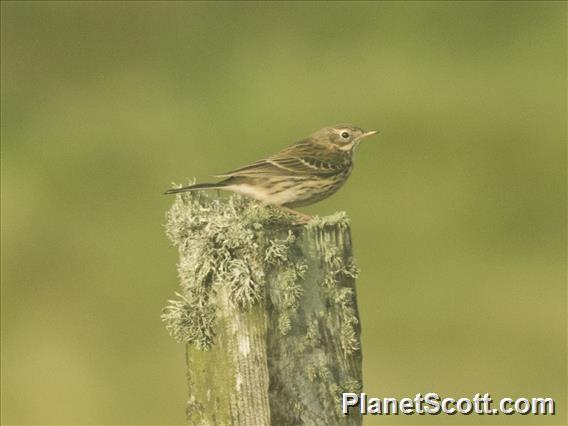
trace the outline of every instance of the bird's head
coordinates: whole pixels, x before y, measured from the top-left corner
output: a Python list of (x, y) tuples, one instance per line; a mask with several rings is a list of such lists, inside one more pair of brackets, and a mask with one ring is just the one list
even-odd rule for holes
[(341, 124), (335, 126), (323, 128), (314, 133), (311, 138), (318, 143), (327, 144), (344, 151), (350, 151), (355, 149), (362, 140), (377, 133), (377, 131), (366, 131), (358, 127), (348, 124)]

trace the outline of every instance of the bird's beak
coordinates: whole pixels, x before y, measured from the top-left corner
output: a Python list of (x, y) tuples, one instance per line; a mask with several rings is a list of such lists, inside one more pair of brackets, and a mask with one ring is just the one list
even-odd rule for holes
[(374, 131), (369, 131), (362, 134), (359, 138), (361, 140), (369, 137), (374, 135), (378, 133), (379, 132), (372, 130)]

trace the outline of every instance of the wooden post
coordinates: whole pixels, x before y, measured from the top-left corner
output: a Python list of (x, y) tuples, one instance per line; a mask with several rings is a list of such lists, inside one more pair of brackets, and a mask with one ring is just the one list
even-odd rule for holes
[(344, 213), (324, 218), (316, 218), (306, 225), (293, 225), (293, 219), (277, 209), (237, 196), (222, 200), (209, 198), (203, 193), (185, 193), (178, 196), (167, 216), (166, 232), (180, 254), (178, 267), (182, 290), (165, 309), (162, 316), (170, 333), (187, 347), (187, 377), (189, 392), (187, 419), (189, 425), (361, 425), (361, 417), (355, 412), (345, 417), (341, 412), (341, 392), (360, 392), (362, 387), (360, 332), (355, 290), (356, 268), (353, 263), (350, 228)]

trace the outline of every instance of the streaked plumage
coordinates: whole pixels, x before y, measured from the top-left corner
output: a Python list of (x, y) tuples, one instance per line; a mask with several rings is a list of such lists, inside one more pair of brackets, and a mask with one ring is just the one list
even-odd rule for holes
[(266, 203), (288, 208), (308, 205), (324, 199), (336, 192), (345, 182), (352, 171), (354, 153), (361, 140), (377, 132), (366, 132), (357, 127), (346, 124), (321, 129), (306, 139), (294, 144), (267, 158), (217, 176), (225, 179), (217, 183), (206, 183), (171, 189), (165, 193), (169, 194), (204, 189), (223, 189), (249, 196)]

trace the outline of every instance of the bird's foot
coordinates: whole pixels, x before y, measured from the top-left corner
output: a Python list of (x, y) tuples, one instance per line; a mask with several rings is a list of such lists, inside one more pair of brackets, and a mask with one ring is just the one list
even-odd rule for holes
[(286, 207), (282, 206), (280, 206), (281, 209), (290, 214), (294, 216), (295, 216), (296, 220), (293, 224), (305, 224), (309, 222), (312, 218), (313, 217), (308, 214)]

